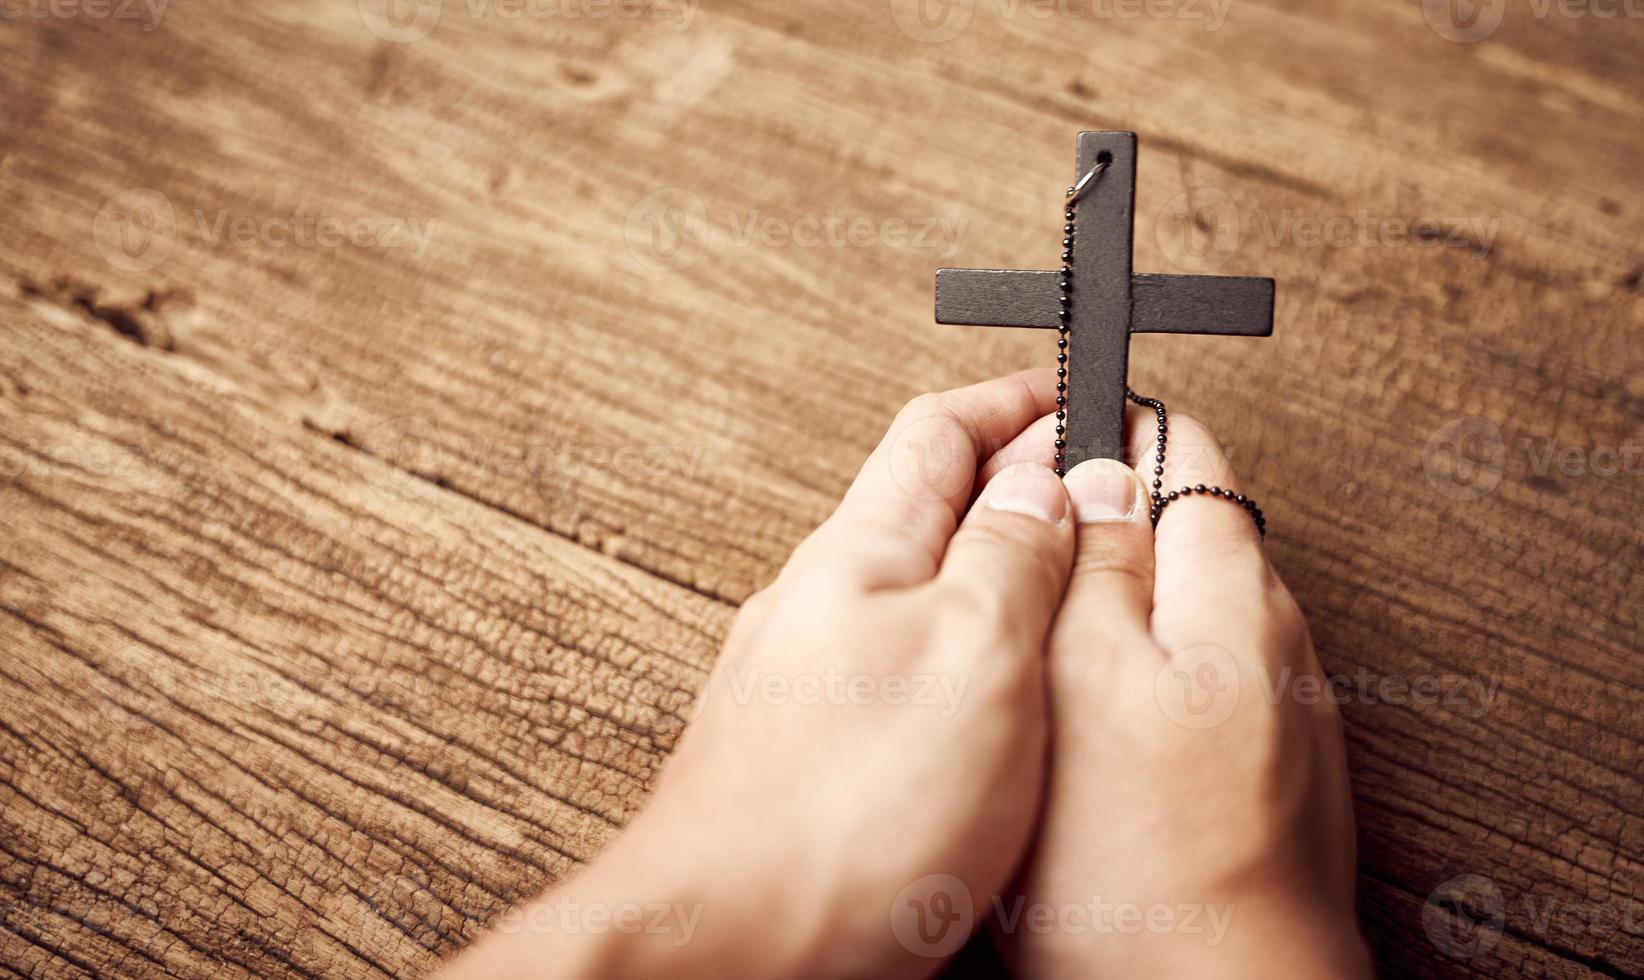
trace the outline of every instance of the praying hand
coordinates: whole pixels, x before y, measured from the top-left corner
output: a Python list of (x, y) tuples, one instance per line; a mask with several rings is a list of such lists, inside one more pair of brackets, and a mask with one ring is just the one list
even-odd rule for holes
[[(798, 547), (776, 581), (744, 604), (689, 727), (644, 813), (577, 877), (507, 915), (494, 931), (446, 967), (445, 979), (517, 977), (841, 977), (930, 975), (978, 932), (994, 936), (1004, 960), (1022, 977), (1367, 977), (1371, 970), (1354, 911), (1355, 843), (1343, 739), (1334, 701), (1289, 695), (1325, 681), (1298, 607), (1263, 555), (1258, 526), (1225, 500), (1182, 497), (1152, 526), (1149, 483), (1120, 461), (1093, 458), (1058, 479), (1053, 470), (1056, 375), (1039, 369), (914, 400), (899, 414), (832, 516)], [(1166, 484), (1238, 486), (1220, 446), (1199, 422), (1174, 416)], [(1152, 412), (1132, 406), (1129, 443), (1150, 453), (1158, 421)], [(1275, 698), (1271, 678), (1291, 679)]]

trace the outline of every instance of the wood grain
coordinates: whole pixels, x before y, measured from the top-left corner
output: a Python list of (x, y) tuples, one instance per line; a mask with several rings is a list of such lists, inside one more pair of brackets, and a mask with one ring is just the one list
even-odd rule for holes
[[(892, 15), (911, 6), (715, 3), (653, 19), (516, 17), (451, 0), (426, 38), (394, 44), (367, 30), (356, 2), (242, 5), (174, 0), (156, 31), (116, 20), (22, 18), (0, 32), (0, 263), (5, 323), (8, 534), (6, 647), (8, 823), (7, 894), (37, 922), (0, 932), (6, 960), (22, 971), (153, 968), (259, 973), (359, 972), (416, 962), (397, 929), (348, 917), (367, 878), (356, 853), (400, 869), (466, 926), (591, 852), (631, 811), (677, 730), (728, 609), (764, 581), (837, 496), (897, 405), (913, 394), (1049, 360), (1042, 332), (935, 327), (930, 316), (935, 267), (1047, 268), (1075, 131), (1116, 128), (1141, 133), (1136, 271), (1272, 276), (1280, 283), (1274, 338), (1146, 337), (1131, 345), (1134, 385), (1212, 423), (1270, 519), (1269, 552), (1306, 609), (1326, 666), (1346, 678), (1368, 928), (1388, 970), (1419, 975), (1628, 975), (1644, 971), (1640, 524), (1644, 474), (1626, 453), (1644, 444), (1642, 78), (1634, 69), (1644, 23), (1513, 6), (1489, 40), (1455, 44), (1428, 27), (1420, 3), (1234, 2), (1215, 31), (1202, 21), (977, 1), (965, 30), (940, 44), (914, 39)], [(1487, 878), (1503, 896), (1500, 942), (1473, 958), (1449, 955), (1423, 926), (1436, 889), (1466, 874)], [(190, 695), (185, 670), (278, 680), (323, 694), (299, 713)], [(117, 220), (146, 187), (172, 207), (170, 254), (120, 255)], [(421, 227), (427, 244), (282, 245), (303, 219)], [(30, 444), (144, 448), (112, 477), (42, 466)], [(464, 779), (487, 787), (450, 826), (410, 809), (425, 785)], [(143, 739), (105, 736), (109, 700), (161, 712)], [(440, 676), (439, 696), (377, 704), (350, 684), (412, 683)], [(265, 923), (255, 915), (265, 876), (302, 896)], [(667, 691), (607, 705), (610, 684), (660, 677)], [(132, 672), (175, 679), (160, 702), (132, 700)], [(163, 810), (127, 840), (127, 795)], [(397, 769), (410, 754), (444, 761), (439, 779)], [(283, 826), (305, 821), (305, 846), (282, 852)], [(511, 827), (519, 842), (498, 853), (484, 828)], [(473, 741), (471, 717), (485, 717), (501, 744)]]
[(82, 314), (6, 299), (0, 352), (8, 550), (0, 566), (0, 621), (5, 622), (3, 753), (0, 957), (24, 972), (262, 976), (399, 974), (460, 943), (480, 923), (592, 855), (633, 813), (684, 723), (730, 610), (421, 481), (406, 481), (378, 460), (279, 421), (222, 379), (130, 344)]

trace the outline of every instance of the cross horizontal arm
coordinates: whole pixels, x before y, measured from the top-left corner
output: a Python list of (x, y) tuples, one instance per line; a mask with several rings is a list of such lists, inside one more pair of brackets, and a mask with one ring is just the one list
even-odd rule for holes
[[(1197, 333), (1256, 336), (1272, 334), (1274, 280), (1263, 278), (1191, 276), (1141, 274), (1132, 276), (1132, 332)], [(968, 269), (939, 269), (936, 278), (936, 321), (943, 324), (1051, 328), (1058, 326), (1059, 293), (1057, 272)]]
[(1269, 278), (1163, 275), (1150, 274), (1132, 276), (1132, 332), (1217, 334), (1222, 335), (1271, 336), (1273, 330), (1274, 280)]
[(1060, 295), (1058, 286), (1059, 274), (1054, 272), (972, 269), (939, 269), (936, 274), (936, 321), (940, 324), (1053, 328), (1057, 326)]

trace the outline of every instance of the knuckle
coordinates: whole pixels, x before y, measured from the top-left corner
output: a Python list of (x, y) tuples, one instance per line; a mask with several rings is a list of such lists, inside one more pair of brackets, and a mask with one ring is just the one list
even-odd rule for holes
[(1011, 611), (1003, 590), (988, 583), (965, 579), (944, 583), (937, 606), (940, 611), (940, 621), (949, 626), (949, 634), (990, 642), (1004, 631), (1011, 618)]
[(1239, 514), (1222, 514), (1216, 508), (1222, 506), (1206, 500), (1203, 511), (1182, 514), (1179, 521), (1167, 531), (1161, 521), (1161, 534), (1168, 534), (1170, 550), (1191, 568), (1215, 568), (1215, 578), (1208, 585), (1263, 597), (1271, 591), (1276, 579), (1271, 567), (1261, 549), (1257, 532), (1251, 521)]
[(954, 537), (956, 542), (964, 546), (989, 548), (1001, 552), (1001, 559), (1023, 554), (1041, 554), (1049, 551), (1057, 544), (1052, 526), (1030, 517), (1007, 513), (984, 511), (961, 525)]
[(1080, 578), (1101, 578), (1125, 580), (1140, 586), (1152, 588), (1154, 575), (1151, 562), (1144, 556), (1116, 548), (1082, 547), (1075, 556), (1074, 575)]
[(771, 619), (771, 611), (777, 602), (775, 585), (754, 592), (740, 606), (727, 633), (720, 660), (721, 664), (740, 663), (744, 661)]
[(974, 412), (974, 407), (969, 407), (951, 391), (926, 393), (916, 396), (907, 402), (898, 417), (905, 436), (915, 436), (926, 441), (954, 440), (967, 445), (976, 439), (977, 435), (969, 418)]
[(839, 520), (836, 514), (825, 520), (809, 534), (794, 548), (779, 575), (779, 580), (792, 577), (799, 570), (820, 559), (826, 559), (835, 549), (833, 544), (839, 536), (838, 526)]
[(850, 526), (831, 520), (800, 545), (781, 574), (779, 581), (785, 583), (804, 578), (827, 578), (861, 585), (872, 582), (914, 582), (934, 574), (934, 562), (920, 527), (911, 515), (902, 520), (876, 521)]
[(972, 621), (992, 622), (1000, 618), (1004, 605), (999, 590), (985, 583), (967, 579), (946, 582), (940, 604), (948, 616), (958, 619), (968, 619)]
[(976, 457), (975, 438), (963, 419), (943, 395), (920, 395), (909, 402), (892, 424), (880, 456), (881, 464), (887, 467), (893, 483), (912, 499), (923, 502), (953, 497), (969, 489), (975, 476)]
[(766, 616), (781, 622), (784, 629), (800, 633), (819, 633), (830, 629), (851, 616), (860, 594), (855, 582), (849, 578), (836, 575), (828, 567), (805, 569), (794, 575), (786, 587), (772, 597)]
[[(1260, 549), (1260, 536), (1252, 521), (1240, 514), (1222, 514), (1201, 512), (1192, 532), (1194, 538), (1189, 546), (1193, 554), (1203, 558), (1206, 565), (1220, 569), (1220, 573), (1227, 579), (1266, 592), (1273, 574)], [(1204, 507), (1225, 506), (1225, 503), (1205, 502)]]
[(1181, 414), (1172, 414), (1170, 421), (1168, 464), (1175, 481), (1190, 485), (1201, 483), (1230, 486), (1235, 482), (1233, 472), (1222, 445), (1211, 430), (1196, 418)]
[(769, 585), (756, 591), (747, 597), (740, 606), (738, 620), (758, 621), (764, 619), (769, 613), (770, 609), (775, 602), (774, 587)]
[[(1054, 528), (1031, 518), (1007, 514), (966, 522), (958, 531), (950, 547), (982, 551), (988, 556), (984, 564), (1000, 574), (1029, 582), (1035, 591), (1046, 592), (1059, 590), (1068, 575), (1069, 557)], [(1001, 592), (1000, 588), (994, 587), (990, 591)]]
[(1265, 603), (1273, 628), (1282, 635), (1294, 637), (1304, 643), (1308, 643), (1308, 629), (1304, 614), (1291, 594), (1269, 567), (1267, 571), (1267, 580), (1264, 584)]
[(1220, 445), (1214, 435), (1204, 423), (1194, 416), (1180, 412), (1172, 412), (1168, 418), (1172, 437), (1184, 437), (1188, 440), (1220, 450)]
[(952, 417), (952, 411), (945, 393), (935, 392), (926, 392), (918, 395), (907, 401), (899, 414), (905, 421), (931, 418)]

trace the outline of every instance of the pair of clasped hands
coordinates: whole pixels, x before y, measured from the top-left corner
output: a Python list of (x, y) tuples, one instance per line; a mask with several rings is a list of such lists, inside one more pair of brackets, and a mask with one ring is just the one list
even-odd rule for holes
[[(1287, 698), (1276, 678), (1324, 677), (1298, 607), (1267, 561), (1248, 513), (1227, 501), (1195, 496), (1172, 503), (1155, 531), (1148, 516), (1151, 481), (1118, 461), (1089, 460), (1058, 479), (1051, 469), (1056, 377), (1044, 369), (914, 399), (898, 416), (833, 515), (799, 546), (775, 582), (742, 606), (700, 705), (645, 810), (600, 856), (567, 883), (517, 909), (446, 967), (446, 978), (697, 977), (929, 977), (977, 930), (989, 931), (1015, 974), (1028, 977), (1366, 977), (1371, 969), (1354, 913), (1355, 843), (1340, 723), (1333, 700)], [(1164, 485), (1238, 485), (1220, 448), (1201, 424), (1173, 415)], [(1156, 419), (1133, 408), (1131, 443), (1151, 452)]]

